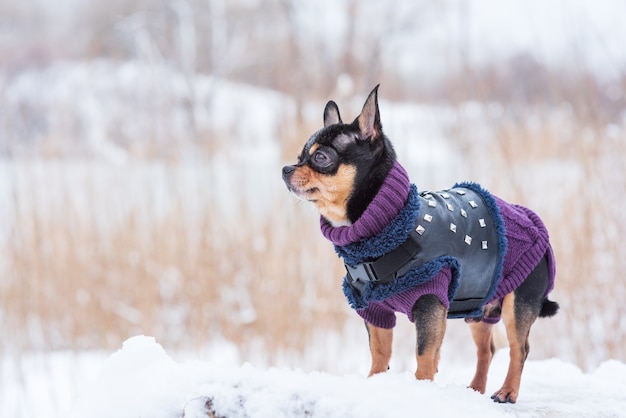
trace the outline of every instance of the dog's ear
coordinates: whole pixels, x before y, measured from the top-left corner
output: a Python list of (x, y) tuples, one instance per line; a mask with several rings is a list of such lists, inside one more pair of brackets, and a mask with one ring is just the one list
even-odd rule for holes
[(380, 85), (377, 85), (369, 95), (364, 105), (360, 115), (357, 118), (359, 128), (363, 137), (371, 141), (379, 137), (382, 133), (382, 126), (380, 120), (379, 109), (377, 97), (377, 92)]
[(339, 110), (337, 104), (333, 101), (329, 101), (326, 105), (324, 111), (324, 127), (340, 123), (343, 123), (340, 116)]

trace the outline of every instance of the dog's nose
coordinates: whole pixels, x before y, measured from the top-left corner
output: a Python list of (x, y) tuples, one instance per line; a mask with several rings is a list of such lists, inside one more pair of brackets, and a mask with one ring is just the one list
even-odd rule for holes
[(283, 167), (282, 172), (283, 179), (285, 179), (292, 175), (295, 170), (295, 166), (291, 165), (289, 165)]

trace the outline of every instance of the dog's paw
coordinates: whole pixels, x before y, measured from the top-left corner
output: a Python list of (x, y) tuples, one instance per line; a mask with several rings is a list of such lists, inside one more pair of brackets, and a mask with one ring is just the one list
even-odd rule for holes
[(510, 388), (503, 387), (492, 395), (491, 399), (498, 403), (516, 403), (518, 395), (517, 391)]
[(468, 387), (468, 388), (473, 390), (481, 394), (484, 394), (486, 389), (486, 384), (484, 384), (472, 382)]

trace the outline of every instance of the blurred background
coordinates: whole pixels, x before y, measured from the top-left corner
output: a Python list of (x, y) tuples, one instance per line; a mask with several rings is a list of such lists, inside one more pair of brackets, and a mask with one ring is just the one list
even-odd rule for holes
[[(282, 165), (294, 162), (304, 141), (321, 126), (325, 101), (336, 100), (346, 121), (356, 117), (369, 91), (380, 82), (380, 111), (384, 128), (418, 189), (440, 189), (462, 180), (474, 180), (504, 199), (532, 207), (548, 225), (557, 259), (557, 284), (552, 296), (562, 308), (555, 319), (538, 321), (531, 334), (531, 359), (558, 357), (590, 372), (606, 359), (626, 360), (626, 264), (626, 48), (626, 4), (622, 1), (458, 0), (422, 1), (326, 0), (307, 2), (292, 0), (21, 0), (0, 0), (0, 410), (2, 416), (61, 416), (103, 359), (134, 334), (150, 335), (178, 357), (345, 373), (368, 372), (369, 353), (363, 324), (346, 303), (341, 291), (342, 263), (319, 232), (316, 211), (287, 193), (279, 174)], [(442, 361), (472, 364), (474, 353), (469, 331), (461, 321), (450, 321)], [(401, 318), (396, 333), (394, 368), (414, 369), (414, 330)]]

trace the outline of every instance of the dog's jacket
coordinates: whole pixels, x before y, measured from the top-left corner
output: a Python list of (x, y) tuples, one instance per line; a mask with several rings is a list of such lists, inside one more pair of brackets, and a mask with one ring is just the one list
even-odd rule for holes
[[(492, 277), (487, 277), (488, 289), (479, 308), (469, 312), (456, 312), (452, 308), (450, 317), (480, 317), (484, 304), (501, 299), (518, 287), (543, 257), (547, 258), (550, 271), (550, 285), (545, 295), (552, 289), (555, 275), (554, 261), (546, 228), (535, 213), (524, 207), (510, 204), (490, 194), (475, 184), (467, 183), (456, 186), (466, 187), (481, 196), (480, 206), (487, 204), (491, 219), (481, 215), (481, 227), (485, 219), (497, 231), (497, 242), (489, 243), (464, 234), (459, 238), (467, 245), (482, 251), (500, 249), (494, 255), (491, 269)], [(424, 218), (428, 213), (430, 196), (420, 197), (415, 186), (411, 184), (403, 167), (396, 162), (377, 195), (360, 218), (351, 226), (334, 228), (322, 218), (321, 227), (323, 234), (335, 244), (335, 250), (348, 266), (375, 259), (393, 250), (405, 241), (410, 234), (424, 232), (425, 227), (432, 227)], [(367, 322), (382, 328), (391, 328), (395, 326), (395, 312), (403, 312), (413, 321), (411, 310), (418, 298), (427, 294), (435, 294), (448, 309), (464, 278), (458, 259), (453, 253), (424, 261), (390, 283), (368, 283), (358, 291), (346, 276), (343, 283), (344, 293), (350, 304)], [(467, 266), (472, 257), (465, 259), (467, 272), (481, 266)], [(451, 204), (450, 209), (458, 212), (461, 208)], [(446, 192), (439, 192), (438, 197), (445, 196)], [(457, 229), (452, 223), (447, 228)], [(439, 199), (439, 205), (448, 203)], [(492, 322), (499, 318), (488, 318)]]

